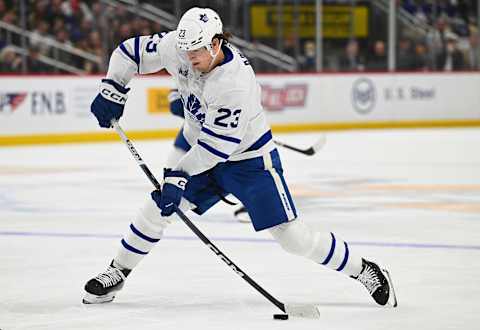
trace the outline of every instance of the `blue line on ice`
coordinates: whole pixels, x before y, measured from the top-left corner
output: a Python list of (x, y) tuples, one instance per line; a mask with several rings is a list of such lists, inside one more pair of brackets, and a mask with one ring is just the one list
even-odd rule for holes
[[(480, 250), (480, 245), (468, 245), (448, 244), (426, 243), (376, 242), (363, 242), (349, 241), (350, 245), (368, 246), (377, 247), (408, 248), (429, 249), (440, 249), (463, 250)], [(118, 239), (123, 236), (116, 234), (106, 234), (72, 233), (38, 232), (16, 231), (0, 231), (0, 236), (13, 236), (46, 237), (75, 238), (93, 238), (98, 239), (113, 238)], [(209, 238), (214, 242), (224, 241), (225, 242), (241, 242), (264, 243), (274, 243), (273, 239), (229, 237), (213, 237)], [(176, 240), (198, 240), (197, 236), (170, 236), (166, 235), (163, 239)]]

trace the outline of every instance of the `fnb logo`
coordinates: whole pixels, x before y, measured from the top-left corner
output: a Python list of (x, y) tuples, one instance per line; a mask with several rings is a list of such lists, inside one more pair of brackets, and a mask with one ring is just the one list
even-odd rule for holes
[(294, 84), (284, 86), (286, 87), (274, 88), (268, 85), (262, 85), (262, 104), (265, 109), (271, 111), (278, 111), (288, 107), (304, 107), (306, 100), (308, 92), (308, 86), (305, 84)]
[(31, 94), (31, 111), (32, 115), (62, 115), (66, 113), (66, 103), (65, 96), (64, 92), (60, 91), (32, 91)]
[(4, 94), (0, 94), (0, 114), (8, 113), (12, 113), (22, 104), (25, 99), (27, 95), (27, 93), (2, 93)]

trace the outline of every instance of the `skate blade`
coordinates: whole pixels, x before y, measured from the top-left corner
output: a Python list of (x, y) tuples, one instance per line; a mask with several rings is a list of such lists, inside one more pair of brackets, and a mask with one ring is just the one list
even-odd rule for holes
[(238, 222), (243, 223), (251, 223), (251, 219), (245, 207), (242, 207), (234, 212), (234, 217)]
[(388, 301), (387, 304), (394, 308), (398, 307), (398, 303), (395, 291), (393, 285), (393, 284), (389, 271), (385, 269), (381, 269), (382, 271), (385, 275), (387, 277), (390, 289), (390, 296)]
[(108, 303), (114, 300), (115, 296), (115, 293), (112, 293), (100, 296), (94, 295), (87, 292), (83, 298), (82, 301), (83, 304), (97, 304)]
[(251, 223), (251, 219), (248, 217), (249, 218), (245, 217), (241, 217), (237, 216), (237, 221), (241, 223)]

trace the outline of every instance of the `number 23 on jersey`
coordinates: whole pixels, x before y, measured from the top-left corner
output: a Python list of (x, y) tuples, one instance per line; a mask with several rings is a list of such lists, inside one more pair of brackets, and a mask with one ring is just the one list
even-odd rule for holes
[(215, 125), (226, 128), (228, 127), (235, 128), (238, 126), (239, 117), (241, 112), (241, 109), (232, 110), (225, 108), (221, 108), (216, 111), (220, 114), (219, 116), (215, 118), (214, 123)]

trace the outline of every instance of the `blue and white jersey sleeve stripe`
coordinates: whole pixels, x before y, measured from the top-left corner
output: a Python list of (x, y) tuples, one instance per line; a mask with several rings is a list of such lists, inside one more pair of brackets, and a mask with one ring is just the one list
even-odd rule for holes
[[(125, 86), (132, 78), (136, 74), (145, 74), (157, 72), (161, 70), (165, 67), (166, 58), (168, 57), (169, 47), (166, 47), (173, 37), (173, 34), (157, 33), (149, 36), (137, 36), (126, 40), (119, 44), (112, 54), (110, 60), (107, 78), (111, 79)], [(164, 40), (165, 36), (169, 36)]]

